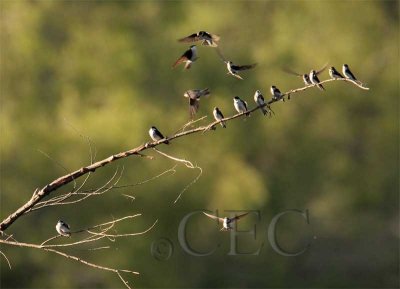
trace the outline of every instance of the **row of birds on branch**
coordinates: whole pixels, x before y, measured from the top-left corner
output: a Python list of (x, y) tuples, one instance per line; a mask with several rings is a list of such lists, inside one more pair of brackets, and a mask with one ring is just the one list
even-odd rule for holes
[[(235, 65), (230, 61), (225, 59), (218, 47), (220, 36), (204, 31), (200, 31), (178, 40), (180, 42), (191, 43), (200, 41), (202, 45), (216, 48), (218, 54), (226, 65), (228, 72), (227, 74), (231, 75), (238, 79), (244, 80), (237, 72), (250, 69), (255, 67), (257, 63), (246, 65)], [(285, 95), (274, 85), (269, 88), (272, 96), (271, 101), (266, 102), (260, 90), (256, 90), (253, 98), (255, 102), (265, 116), (270, 116), (274, 113), (269, 104), (276, 101), (285, 101)], [(210, 89), (197, 89), (187, 90), (183, 96), (189, 99), (189, 108), (192, 120), (199, 109), (199, 102), (201, 98), (211, 94)], [(317, 86), (320, 90), (325, 90), (317, 76), (326, 69), (327, 65), (325, 65), (318, 71), (313, 70), (308, 74), (300, 74), (290, 69), (286, 68), (283, 70), (286, 72), (302, 78), (306, 86), (312, 85)], [(173, 65), (173, 68), (182, 63), (185, 63), (184, 69), (189, 69), (193, 63), (198, 59), (196, 45), (192, 45)], [(347, 64), (343, 64), (342, 70), (343, 76), (333, 67), (328, 68), (331, 79), (338, 79), (345, 78), (361, 84), (350, 70)], [(221, 218), (217, 216), (211, 215), (204, 212), (205, 215), (211, 218), (216, 219), (223, 224), (222, 230), (230, 230), (232, 223), (247, 215), (247, 213), (231, 218)], [(235, 110), (239, 113), (245, 114), (246, 116), (250, 115), (247, 102), (243, 100), (238, 96), (233, 97), (233, 103)], [(151, 138), (154, 142), (162, 141), (166, 144), (169, 144), (168, 137), (167, 138), (153, 125), (148, 132)], [(71, 231), (69, 225), (60, 219), (56, 225), (56, 231), (63, 236), (71, 236)], [(216, 121), (218, 121), (223, 128), (226, 128), (225, 118), (219, 107), (214, 107), (213, 111), (213, 115)]]

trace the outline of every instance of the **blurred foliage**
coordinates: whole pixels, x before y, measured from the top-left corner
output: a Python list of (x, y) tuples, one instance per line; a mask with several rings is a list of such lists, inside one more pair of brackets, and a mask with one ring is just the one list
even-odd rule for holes
[[(93, 251), (77, 248), (68, 252), (101, 264), (140, 271), (142, 275), (129, 280), (137, 287), (291, 287), (397, 287), (399, 283), (399, 233), (398, 229), (399, 127), (399, 34), (398, 1), (65, 1), (3, 1), (1, 5), (0, 55), (1, 59), (1, 218), (5, 217), (30, 198), (33, 190), (66, 173), (89, 163), (90, 159), (87, 137), (91, 139), (97, 160), (134, 147), (148, 140), (148, 128), (154, 124), (166, 135), (173, 133), (188, 120), (188, 104), (182, 93), (188, 89), (209, 87), (213, 95), (201, 101), (199, 116), (207, 115), (210, 122), (212, 108), (218, 105), (225, 115), (233, 114), (232, 96), (239, 95), (253, 105), (252, 95), (258, 88), (268, 97), (270, 85), (277, 85), (282, 91), (302, 86), (302, 80), (280, 70), (284, 65), (302, 73), (321, 66), (327, 61), (338, 69), (346, 62), (355, 74), (372, 89), (366, 92), (344, 82), (327, 83), (325, 93), (314, 89), (293, 96), (292, 100), (274, 105), (275, 117), (268, 119), (256, 112), (249, 119), (229, 122), (227, 129), (183, 138), (159, 148), (170, 154), (190, 160), (203, 168), (203, 176), (188, 189), (176, 205), (171, 204), (181, 190), (195, 178), (198, 172), (178, 165), (176, 173), (142, 185), (114, 190), (98, 200), (31, 213), (17, 221), (9, 230), (19, 240), (39, 242), (54, 234), (56, 221), (62, 216), (74, 229), (84, 227), (116, 217), (140, 212), (144, 215), (119, 229), (140, 231), (159, 219), (157, 226), (147, 235), (115, 242), (116, 249)], [(115, 275), (92, 269), (48, 253), (18, 248), (3, 248), (12, 262), (12, 271), (1, 261), (1, 288), (114, 288), (123, 286)], [(208, 257), (193, 257), (182, 251), (177, 239), (177, 227), (187, 213), (200, 209), (216, 210), (247, 209), (261, 210), (261, 221), (252, 215), (238, 226), (247, 230), (257, 221), (257, 241), (246, 235), (239, 238), (246, 251), (254, 251), (263, 243), (260, 256), (229, 256), (229, 234), (220, 233), (208, 218), (197, 215), (188, 223), (188, 236), (198, 250), (209, 250), (217, 241), (222, 245)], [(225, 67), (213, 49), (199, 46), (199, 58), (190, 71), (171, 70), (171, 65), (189, 46), (175, 41), (201, 29), (221, 35), (220, 46), (226, 57), (238, 64), (258, 62), (257, 69), (243, 73), (244, 81), (227, 76)], [(174, 165), (172, 161), (155, 154), (155, 160), (131, 157), (96, 171), (85, 188), (98, 187), (106, 182), (117, 168), (124, 170), (120, 184), (133, 184), (152, 177)], [(266, 229), (274, 215), (288, 209), (310, 210), (310, 226), (295, 217), (282, 218), (278, 236), (286, 250), (297, 251), (311, 236), (316, 236), (307, 252), (297, 257), (284, 257), (273, 251), (266, 238)], [(173, 256), (168, 261), (158, 262), (150, 254), (151, 242), (161, 237), (171, 239), (175, 247)], [(122, 194), (133, 194), (137, 200), (129, 201)], [(329, 76), (325, 71), (320, 78), (325, 80)]]

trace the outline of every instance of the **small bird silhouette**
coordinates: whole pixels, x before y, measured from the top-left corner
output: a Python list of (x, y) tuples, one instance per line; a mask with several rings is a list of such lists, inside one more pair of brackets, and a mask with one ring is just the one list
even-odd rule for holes
[[(159, 141), (163, 139), (165, 139), (165, 138), (161, 132), (154, 126), (152, 126), (149, 131), (149, 134), (153, 141)], [(169, 141), (167, 140), (163, 143), (168, 144), (169, 144)]]
[(193, 42), (202, 41), (201, 45), (213, 47), (217, 47), (219, 42), (220, 38), (219, 36), (205, 31), (200, 31), (196, 33), (194, 33), (186, 37), (182, 38), (177, 41), (187, 43)]
[(220, 121), (221, 126), (224, 128), (226, 128), (226, 125), (224, 121), (222, 120), (224, 117), (222, 113), (219, 109), (218, 107), (214, 107), (213, 114), (213, 115), (215, 119), (215, 120)]
[(59, 220), (56, 225), (56, 230), (60, 235), (69, 237), (71, 235), (70, 226), (68, 224), (61, 220)]
[(207, 96), (211, 93), (208, 88), (204, 88), (206, 89), (195, 89), (189, 90), (184, 93), (184, 97), (189, 98), (189, 105), (190, 115), (192, 119), (193, 119), (199, 108), (199, 101), (202, 96)]
[(207, 217), (218, 220), (220, 223), (221, 221), (223, 226), (220, 231), (225, 231), (232, 230), (232, 224), (245, 216), (249, 214), (248, 212), (234, 217), (233, 218), (225, 217), (223, 218), (219, 217), (203, 212)]
[(174, 68), (178, 65), (182, 63), (185, 63), (184, 69), (188, 69), (191, 67), (192, 63), (198, 59), (197, 54), (197, 50), (196, 45), (192, 45), (189, 49), (184, 52), (180, 58), (173, 64), (172, 68)]

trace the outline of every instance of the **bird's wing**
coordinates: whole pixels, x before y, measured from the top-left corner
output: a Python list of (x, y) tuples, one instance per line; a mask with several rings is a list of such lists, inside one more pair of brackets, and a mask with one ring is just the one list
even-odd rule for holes
[(215, 219), (216, 219), (221, 222), (223, 222), (224, 219), (210, 214), (203, 212), (203, 214), (204, 214), (210, 218)]
[(328, 61), (320, 70), (316, 71), (316, 75), (320, 74), (321, 73), (327, 68), (328, 64)]
[(236, 65), (232, 65), (232, 67), (231, 65), (232, 69), (239, 71), (242, 70), (246, 70), (254, 68), (257, 64), (258, 63), (253, 63), (255, 64), (245, 65), (240, 65), (242, 66)]
[(200, 93), (201, 96), (207, 96), (212, 93), (209, 91), (209, 88), (206, 88), (200, 91)]
[(66, 223), (64, 223), (64, 226), (69, 230), (70, 230), (70, 226)]
[(212, 34), (210, 33), (211, 36), (213, 41), (218, 42), (220, 40), (220, 36), (215, 34)]
[(292, 70), (286, 67), (282, 68), (283, 71), (289, 74), (296, 75), (294, 76), (302, 77), (302, 75), (296, 72), (295, 72)]
[(186, 37), (179, 39), (178, 38), (178, 42), (183, 42), (187, 43), (199, 41), (200, 39), (200, 37), (198, 37), (197, 33), (194, 33)]
[(189, 106), (190, 114), (191, 118), (193, 119), (199, 108), (199, 101), (196, 99), (189, 98), (189, 102), (190, 108)]
[(243, 217), (249, 214), (249, 212), (242, 214), (234, 217), (234, 218), (231, 219), (233, 220), (238, 220)]

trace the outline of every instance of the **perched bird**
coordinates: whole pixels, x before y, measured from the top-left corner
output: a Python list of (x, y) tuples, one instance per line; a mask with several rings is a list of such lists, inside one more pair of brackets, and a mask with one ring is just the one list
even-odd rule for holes
[(233, 229), (232, 224), (248, 214), (249, 213), (246, 213), (236, 216), (232, 218), (224, 217), (226, 218), (221, 218), (204, 212), (203, 213), (210, 218), (215, 219), (222, 223), (223, 226), (220, 231), (226, 231), (231, 230)]
[[(162, 134), (156, 127), (152, 126), (149, 131), (149, 134), (153, 141), (159, 141), (163, 139), (165, 139), (165, 138)], [(168, 144), (169, 144), (169, 141), (167, 140), (163, 143)]]
[[(314, 84), (312, 83), (308, 74), (300, 74), (288, 68), (283, 68), (283, 71), (290, 74), (300, 77), (302, 77), (303, 81), (305, 85), (310, 85)], [(327, 62), (320, 70), (316, 71), (316, 75), (318, 75), (323, 72), (326, 68), (327, 66)]]
[(192, 45), (187, 51), (185, 51), (183, 55), (173, 64), (172, 68), (174, 68), (181, 63), (185, 62), (185, 66), (184, 69), (188, 69), (191, 67), (192, 63), (198, 59), (197, 54), (197, 50), (196, 45)]
[(351, 80), (358, 82), (358, 81), (350, 70), (347, 64), (343, 64), (342, 71), (345, 77)]
[(63, 236), (67, 236), (69, 237), (71, 235), (70, 228), (68, 224), (61, 220), (59, 220), (56, 225), (56, 230), (59, 234)]
[[(254, 99), (255, 103), (259, 106), (261, 106), (265, 104), (265, 101), (263, 96), (260, 91), (261, 90), (256, 90), (255, 94), (254, 95)], [(261, 107), (262, 114), (267, 115), (269, 111), (267, 110), (269, 109), (265, 108), (269, 106), (267, 105), (263, 107)]]
[(177, 41), (182, 42), (186, 42), (184, 43), (193, 42), (202, 41), (202, 45), (213, 47), (217, 47), (218, 46), (218, 42), (221, 38), (219, 36), (205, 31), (200, 31), (196, 33), (194, 33), (186, 37), (182, 38)]
[(271, 86), (270, 91), (273, 97), (272, 99), (275, 101), (279, 101), (280, 100), (285, 101), (285, 99), (283, 95), (280, 91), (276, 86)]
[(329, 68), (329, 74), (332, 79), (344, 78), (333, 66)]
[(199, 108), (199, 101), (202, 96), (206, 96), (210, 94), (210, 92), (208, 88), (204, 89), (197, 89), (189, 90), (184, 93), (184, 97), (190, 98), (189, 99), (189, 104), (190, 114), (191, 118), (195, 118), (194, 117)]
[(317, 85), (317, 87), (321, 90), (325, 90), (323, 86), (320, 83), (320, 81), (315, 70), (311, 70), (310, 75), (311, 76), (309, 76), (312, 83), (312, 84)]
[(221, 126), (224, 128), (226, 128), (226, 125), (224, 121), (222, 120), (224, 117), (222, 113), (219, 109), (218, 107), (214, 107), (213, 111), (213, 115), (215, 119), (215, 120), (220, 121)]
[(228, 72), (227, 74), (229, 74), (239, 79), (243, 80), (243, 79), (238, 73), (238, 71), (246, 70), (254, 68), (257, 64), (257, 63), (252, 64), (248, 65), (241, 65), (241, 66), (232, 64), (232, 61), (227, 61), (225, 62), (227, 66)]
[(249, 116), (250, 114), (250, 112), (248, 112), (247, 103), (248, 102), (244, 101), (237, 96), (236, 96), (233, 98), (234, 102), (234, 106), (236, 110), (240, 113), (245, 113), (246, 111), (246, 116)]

